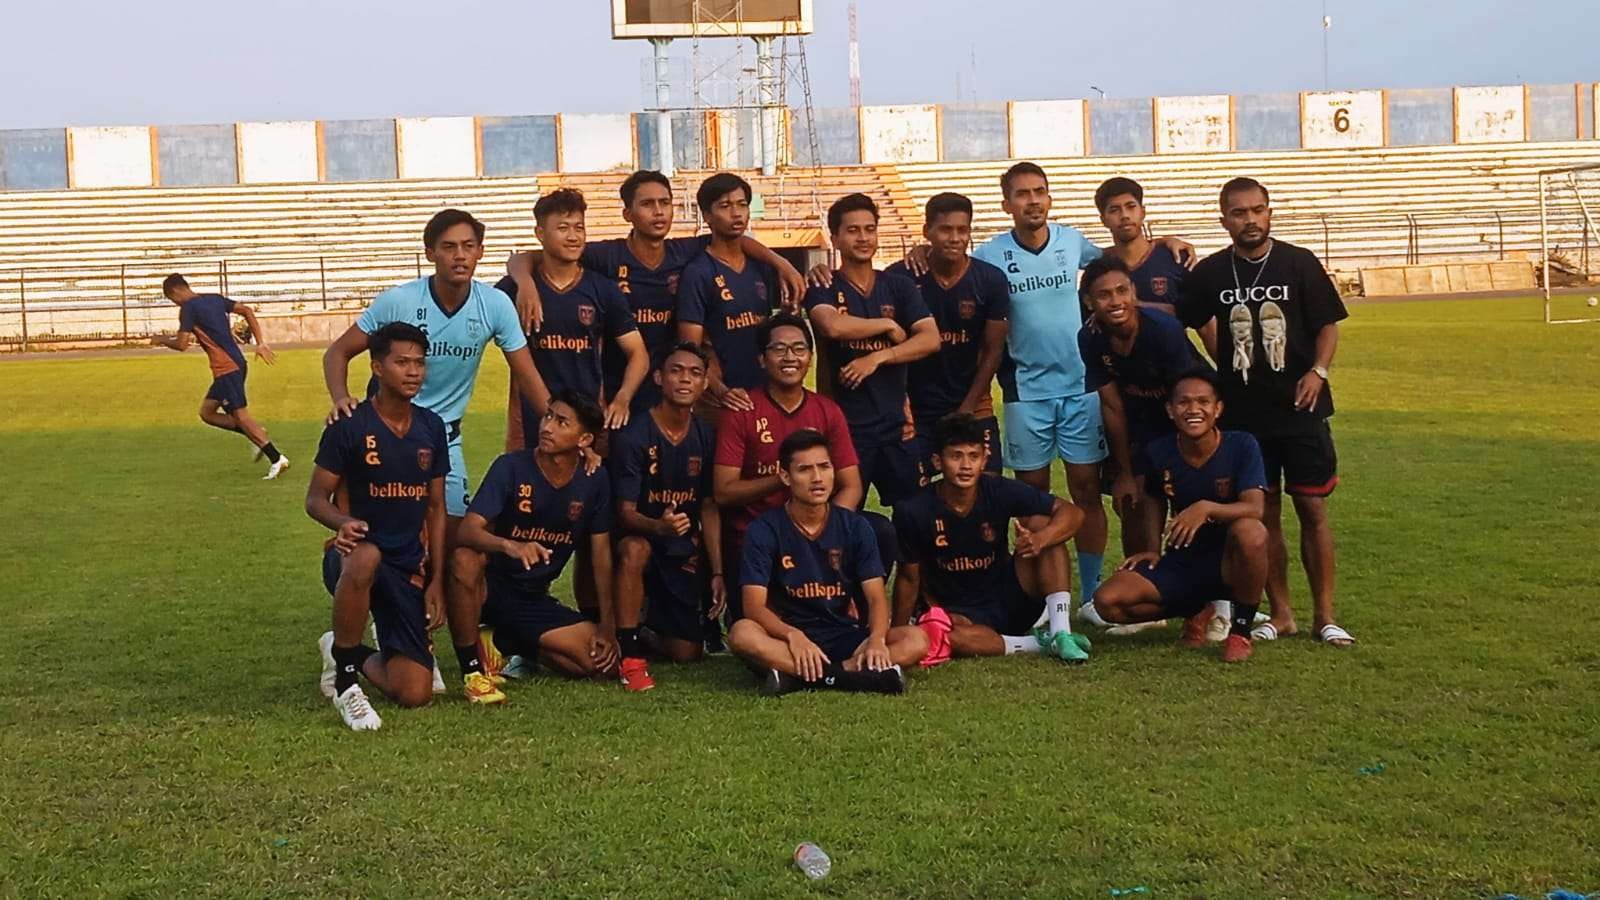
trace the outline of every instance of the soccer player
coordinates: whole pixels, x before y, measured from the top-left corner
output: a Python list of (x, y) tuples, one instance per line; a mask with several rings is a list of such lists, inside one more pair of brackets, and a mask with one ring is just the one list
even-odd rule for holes
[[(649, 358), (629, 304), (615, 283), (580, 265), (586, 242), (586, 201), (579, 191), (564, 187), (540, 197), (535, 206), (536, 233), (544, 253), (530, 284), (540, 296), (541, 324), (529, 335), (534, 363), (547, 390), (553, 395), (570, 388), (604, 405), (606, 429), (622, 427), (628, 421), (632, 399), (649, 371)], [(520, 397), (514, 382), (508, 407), (508, 446), (534, 446), (542, 423), (537, 409), (526, 399)], [(620, 356), (626, 363), (616, 395), (605, 394), (602, 357)], [(524, 288), (519, 280), (507, 275), (495, 286), (515, 300)]]
[[(613, 677), (618, 657), (613, 600), (611, 537), (613, 514), (609, 477), (603, 468), (590, 472), (582, 465), (581, 448), (591, 445), (604, 425), (604, 413), (593, 399), (570, 388), (553, 396), (540, 426), (536, 448), (508, 452), (493, 462), (461, 525), (451, 572), (474, 575), (483, 571), (487, 554), (487, 597), (481, 619), (492, 628), (489, 639), (498, 653), (535, 658), (568, 677)], [(599, 623), (589, 621), (577, 609), (562, 604), (549, 595), (550, 588), (580, 543), (588, 546), (599, 603)], [(456, 647), (461, 668), (483, 678), (483, 659), (470, 647)], [(460, 592), (463, 605), (477, 600), (477, 592)]]
[(828, 209), (828, 227), (843, 262), (830, 288), (811, 287), (803, 303), (828, 353), (828, 361), (837, 368), (831, 395), (844, 412), (859, 462), (863, 487), (875, 486), (884, 505), (896, 503), (918, 490), (922, 477), (909, 412), (906, 364), (929, 357), (940, 349), (939, 329), (911, 279), (872, 268), (878, 245), (878, 208), (866, 194), (854, 193), (841, 198)]
[[(780, 694), (810, 686), (903, 694), (905, 683), (901, 667), (918, 663), (929, 649), (924, 631), (913, 626), (891, 627), (883, 567), (873, 529), (859, 513), (833, 505), (834, 474), (826, 437), (808, 429), (789, 435), (779, 447), (779, 475), (791, 496), (781, 508), (767, 511), (752, 524), (742, 558), (740, 582), (746, 618), (734, 623), (728, 635), (729, 648), (761, 674), (760, 688), (764, 694)], [(864, 597), (867, 616), (857, 617)]]
[(633, 692), (654, 687), (639, 635), (641, 612), (668, 660), (684, 662), (700, 660), (707, 622), (721, 615), (727, 601), (721, 542), (721, 514), (714, 496), (712, 478), (715, 437), (711, 428), (692, 413), (706, 388), (708, 359), (701, 345), (684, 342), (664, 355), (654, 375), (661, 399), (615, 435), (611, 456), (619, 529), (624, 535), (618, 543), (616, 587), (618, 637), (622, 655), (620, 673), (624, 687)]
[[(894, 525), (900, 539), (902, 562), (896, 575), (893, 622), (907, 622), (919, 601), (948, 618), (948, 655), (964, 657), (1047, 652), (1069, 662), (1086, 662), (1090, 642), (1071, 631), (1070, 564), (1064, 546), (1083, 519), (1078, 507), (1015, 480), (986, 473), (988, 448), (984, 424), (969, 413), (955, 413), (938, 422), (935, 432), (936, 458), (943, 477), (894, 508)], [(937, 636), (943, 628), (924, 628), (930, 632), (931, 657), (942, 649)], [(1016, 536), (1015, 558), (1007, 546), (1014, 519)], [(1048, 616), (1049, 627), (1034, 627)]]
[[(722, 549), (726, 572), (739, 573), (739, 555), (748, 526), (763, 513), (780, 507), (788, 497), (780, 471), (778, 448), (789, 435), (801, 430), (815, 430), (827, 439), (834, 472), (834, 504), (856, 510), (864, 495), (858, 463), (843, 412), (835, 402), (804, 388), (813, 355), (813, 337), (805, 321), (790, 313), (778, 313), (758, 327), (757, 338), (765, 383), (750, 393), (751, 409), (728, 413), (717, 433), (717, 448), (713, 476), (715, 497), (719, 505), (728, 508)], [(730, 622), (741, 615), (740, 592), (734, 591), (728, 596)]]
[(763, 380), (756, 330), (770, 315), (777, 274), (771, 267), (746, 255), (741, 239), (748, 225), (752, 189), (747, 181), (730, 173), (718, 173), (704, 180), (697, 192), (697, 203), (711, 232), (711, 240), (703, 254), (686, 265), (680, 279), (677, 312), (679, 340), (707, 345), (714, 360), (707, 395), (714, 408), (706, 410), (720, 423), (720, 410), (751, 410), (751, 393)]
[(199, 415), (202, 422), (213, 427), (242, 434), (256, 447), (255, 460), (266, 456), (270, 466), (263, 480), (275, 480), (289, 465), (289, 461), (271, 442), (264, 427), (248, 411), (245, 389), (247, 365), (229, 326), (228, 314), (236, 313), (244, 317), (254, 338), (256, 356), (269, 365), (275, 364), (275, 352), (265, 343), (263, 333), (251, 307), (217, 294), (196, 294), (182, 275), (173, 273), (163, 281), (163, 294), (180, 309), (178, 334), (174, 337), (156, 339), (163, 345), (181, 352), (197, 341), (206, 354), (214, 381), (201, 404)]
[(1191, 265), (1186, 265), (1168, 243), (1153, 241), (1146, 236), (1143, 186), (1131, 179), (1119, 176), (1107, 180), (1095, 191), (1094, 200), (1102, 223), (1111, 234), (1113, 245), (1106, 253), (1120, 259), (1129, 270), (1140, 306), (1172, 314)]
[[(1250, 629), (1268, 578), (1268, 531), (1261, 521), (1268, 484), (1258, 443), (1249, 433), (1219, 430), (1217, 422), (1224, 409), (1215, 372), (1199, 370), (1180, 377), (1173, 385), (1166, 406), (1177, 431), (1154, 439), (1145, 448), (1145, 492), (1170, 502), (1175, 513), (1165, 530), (1166, 553), (1151, 549), (1128, 558), (1092, 599), (1099, 617), (1110, 623), (1129, 624), (1179, 617), (1187, 619), (1182, 640), (1188, 646), (1203, 645), (1212, 602), (1231, 599), (1230, 629), (1221, 649), (1223, 662), (1241, 662), (1252, 655)], [(1150, 518), (1146, 546), (1160, 546), (1163, 536), (1159, 523)]]
[(908, 366), (908, 391), (916, 429), (919, 461), (935, 468), (934, 426), (946, 416), (956, 412), (974, 414), (985, 429), (989, 450), (987, 470), (999, 474), (1003, 466), (999, 428), (992, 406), (991, 385), (1005, 355), (1005, 347), (1009, 326), (1009, 286), (1004, 273), (989, 263), (970, 257), (967, 249), (971, 241), (972, 203), (965, 195), (941, 192), (928, 200), (923, 233), (930, 247), (926, 268), (917, 275), (906, 262), (897, 262), (884, 271), (913, 279), (939, 330), (940, 350)]
[[(378, 384), (376, 394), (327, 426), (321, 439), (305, 503), (307, 514), (336, 533), (326, 546), (323, 559), (323, 579), (333, 598), (333, 628), (318, 641), (323, 663), (321, 686), (348, 727), (358, 731), (378, 729), (382, 723), (357, 681), (360, 674), (395, 703), (413, 708), (431, 702), (434, 662), (429, 632), (444, 623), (445, 479), (451, 465), (446, 425), (438, 415), (413, 403), (426, 379), (428, 338), (411, 323), (393, 322), (376, 329), (368, 336), (372, 373)], [(360, 643), (370, 612), (381, 652)]]
[(1264, 515), (1272, 564), (1267, 590), (1271, 619), (1256, 629), (1253, 636), (1264, 641), (1297, 633), (1287, 582), (1287, 552), (1281, 525), (1282, 492), (1290, 496), (1301, 525), (1300, 554), (1313, 594), (1313, 623), (1318, 640), (1333, 646), (1349, 647), (1355, 639), (1334, 621), (1335, 546), (1326, 502), (1338, 483), (1336, 450), (1327, 419), (1335, 412), (1328, 376), (1339, 340), (1339, 322), (1349, 315), (1322, 264), (1311, 251), (1271, 238), (1271, 213), (1267, 189), (1253, 179), (1235, 178), (1220, 190), (1221, 221), (1233, 240), (1230, 246), (1208, 257), (1190, 275), (1178, 316), (1191, 329), (1217, 322), (1214, 356), (1226, 411), (1223, 426), (1254, 434), (1264, 456), (1268, 487)]

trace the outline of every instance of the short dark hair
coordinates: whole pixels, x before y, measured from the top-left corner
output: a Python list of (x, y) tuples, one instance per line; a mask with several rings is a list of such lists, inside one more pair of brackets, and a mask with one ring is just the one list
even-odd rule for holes
[(872, 216), (875, 223), (879, 218), (879, 211), (877, 205), (867, 194), (856, 192), (844, 196), (835, 201), (828, 209), (827, 220), (830, 234), (836, 234), (841, 226), (845, 214), (856, 211), (868, 211)]
[(425, 248), (430, 249), (441, 239), (444, 233), (457, 225), (464, 224), (470, 225), (476, 239), (481, 243), (485, 234), (485, 225), (465, 210), (447, 208), (435, 214), (425, 226), (423, 237)]
[(172, 273), (165, 278), (162, 283), (162, 291), (164, 295), (170, 296), (171, 292), (179, 287), (189, 287), (187, 280), (182, 274)]
[(1142, 205), (1144, 194), (1142, 187), (1139, 183), (1129, 178), (1118, 176), (1109, 179), (1102, 183), (1095, 191), (1094, 199), (1097, 210), (1103, 213), (1110, 201), (1119, 196), (1125, 195), (1132, 195), (1136, 201)]
[(1179, 385), (1185, 381), (1192, 380), (1200, 380), (1210, 385), (1214, 394), (1220, 398), (1221, 394), (1221, 382), (1215, 371), (1208, 366), (1195, 366), (1174, 377), (1168, 386), (1167, 399), (1172, 400), (1176, 394)]
[(1017, 177), (1024, 175), (1035, 175), (1044, 178), (1048, 187), (1048, 177), (1041, 167), (1031, 161), (1023, 161), (1015, 164), (1009, 168), (1001, 175), (1000, 182), (1003, 197), (1009, 197), (1011, 182)]
[(552, 396), (549, 401), (552, 405), (557, 402), (563, 403), (572, 409), (581, 428), (591, 434), (598, 434), (604, 429), (604, 414), (598, 402), (593, 398), (585, 395), (573, 388), (565, 388)]
[(1219, 196), (1219, 203), (1224, 214), (1227, 210), (1230, 194), (1251, 190), (1258, 190), (1262, 193), (1264, 200), (1270, 203), (1270, 196), (1265, 186), (1253, 178), (1245, 177), (1236, 177), (1226, 182), (1221, 189)]
[(947, 214), (961, 212), (966, 214), (970, 220), (973, 215), (973, 205), (970, 199), (962, 194), (951, 192), (943, 192), (934, 195), (929, 199), (925, 207), (925, 223), (931, 225), (942, 216)]
[(784, 311), (771, 316), (759, 324), (756, 331), (756, 345), (759, 352), (764, 353), (774, 331), (781, 327), (793, 327), (798, 329), (803, 333), (808, 349), (814, 349), (814, 337), (806, 321), (797, 315)]
[(534, 207), (535, 223), (542, 224), (548, 216), (555, 214), (586, 213), (587, 203), (581, 191), (573, 188), (561, 188), (540, 197)]
[(703, 365), (709, 366), (709, 355), (701, 344), (688, 341), (680, 341), (666, 347), (656, 361), (654, 368), (658, 370), (663, 368), (668, 358), (677, 353), (688, 353), (697, 357)]
[(371, 357), (376, 360), (387, 359), (396, 343), (409, 343), (417, 345), (426, 353), (429, 346), (427, 335), (418, 327), (408, 322), (395, 321), (384, 325), (373, 332), (368, 338), (368, 350)]
[(782, 469), (787, 470), (794, 456), (801, 452), (818, 447), (829, 449), (829, 443), (822, 433), (814, 429), (801, 429), (792, 433), (781, 442), (779, 448), (779, 462)]
[(986, 431), (983, 424), (971, 413), (951, 413), (938, 420), (935, 426), (935, 448), (938, 453), (951, 446), (976, 444), (987, 447)]
[(1080, 282), (1080, 299), (1087, 305), (1089, 301), (1094, 282), (1110, 273), (1119, 272), (1127, 276), (1132, 282), (1132, 272), (1126, 262), (1119, 257), (1109, 254), (1105, 254), (1092, 261), (1084, 268)]
[(658, 184), (666, 188), (670, 198), (673, 192), (670, 180), (661, 172), (654, 170), (638, 170), (625, 179), (620, 188), (620, 196), (625, 206), (631, 206), (639, 188), (646, 184)]
[(698, 188), (696, 198), (698, 207), (703, 214), (709, 213), (711, 206), (722, 197), (736, 190), (742, 191), (747, 202), (751, 200), (753, 196), (751, 185), (741, 177), (732, 173), (720, 172), (705, 179)]

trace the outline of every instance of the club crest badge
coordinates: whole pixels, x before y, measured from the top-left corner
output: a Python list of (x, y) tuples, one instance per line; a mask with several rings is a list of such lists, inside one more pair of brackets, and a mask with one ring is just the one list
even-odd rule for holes
[(417, 462), (419, 469), (425, 472), (431, 471), (434, 458), (433, 450), (429, 448), (422, 448), (417, 450)]
[(828, 555), (830, 567), (836, 571), (842, 571), (842, 549), (834, 548), (828, 551)]
[(1150, 289), (1154, 297), (1163, 297), (1167, 295), (1169, 287), (1168, 278), (1164, 276), (1158, 276), (1150, 278)]
[(702, 470), (702, 457), (698, 456), (692, 456), (687, 458), (686, 467), (686, 471), (689, 477), (698, 477)]
[(582, 517), (585, 506), (584, 501), (574, 501), (569, 502), (568, 513), (568, 517), (570, 521), (576, 522)]
[(958, 305), (958, 312), (961, 319), (971, 319), (975, 317), (976, 313), (976, 301), (971, 298), (961, 299)]
[(578, 317), (581, 323), (586, 327), (591, 326), (594, 320), (595, 308), (591, 305), (586, 304), (578, 306)]

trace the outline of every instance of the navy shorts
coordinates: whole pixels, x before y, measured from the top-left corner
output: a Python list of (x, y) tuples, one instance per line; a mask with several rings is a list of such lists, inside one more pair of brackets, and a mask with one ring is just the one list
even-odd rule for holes
[[(927, 483), (941, 474), (938, 463), (935, 436), (935, 421), (925, 421), (918, 419), (914, 451), (923, 469), (923, 484)], [(1000, 427), (997, 419), (992, 416), (977, 420), (982, 425), (989, 454), (985, 470), (995, 474), (1003, 474), (1003, 456)]]
[(646, 611), (644, 623), (650, 630), (662, 636), (698, 644), (703, 640), (705, 633), (705, 605), (709, 597), (708, 585), (698, 555), (676, 558), (660, 554), (652, 541), (652, 554), (643, 574)]
[(996, 572), (994, 580), (998, 582), (980, 602), (965, 604), (942, 604), (942, 608), (950, 615), (964, 617), (973, 624), (987, 627), (1002, 635), (1025, 635), (1039, 621), (1044, 609), (1044, 599), (1029, 597), (1020, 585), (1014, 569), (1002, 575)]
[(546, 593), (526, 589), (510, 579), (490, 573), (486, 578), (487, 596), (482, 615), (482, 622), (495, 630), (494, 643), (503, 653), (537, 657), (541, 638), (547, 632), (587, 621), (579, 611), (560, 603)]
[(876, 486), (882, 504), (889, 507), (915, 494), (926, 482), (923, 465), (915, 441), (888, 444), (877, 447), (857, 448), (864, 500), (868, 488)]
[(1151, 582), (1158, 590), (1164, 618), (1185, 618), (1199, 612), (1213, 601), (1232, 599), (1232, 591), (1223, 578), (1224, 550), (1220, 546), (1215, 549), (1191, 549), (1168, 551), (1155, 565), (1143, 564), (1133, 571)]
[(1283, 492), (1293, 496), (1327, 497), (1338, 484), (1336, 451), (1327, 419), (1313, 419), (1295, 427), (1279, 432), (1255, 434), (1262, 454), (1268, 488), (1276, 491), (1281, 483)]
[(245, 390), (245, 371), (241, 369), (215, 378), (205, 397), (218, 402), (221, 409), (225, 412), (231, 412), (248, 407)]
[(832, 663), (840, 664), (852, 657), (859, 648), (870, 636), (870, 629), (862, 625), (850, 624), (824, 624), (816, 623), (801, 628), (806, 637), (819, 647)]
[[(434, 658), (427, 625), (424, 592), (420, 577), (386, 562), (380, 562), (374, 575), (369, 600), (370, 612), (374, 622), (380, 652), (385, 662), (394, 655), (401, 655), (429, 669), (434, 667)], [(322, 566), (324, 584), (331, 596), (335, 591), (345, 557), (332, 547), (325, 549)]]

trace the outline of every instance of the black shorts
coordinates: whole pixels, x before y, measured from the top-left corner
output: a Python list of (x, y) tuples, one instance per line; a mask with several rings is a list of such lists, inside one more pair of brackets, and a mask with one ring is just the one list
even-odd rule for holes
[(216, 400), (223, 411), (230, 413), (237, 409), (247, 408), (245, 388), (245, 370), (240, 370), (216, 377), (206, 395), (206, 399)]
[(1155, 565), (1143, 564), (1132, 571), (1151, 582), (1159, 592), (1163, 618), (1186, 618), (1199, 612), (1214, 601), (1232, 599), (1232, 591), (1223, 577), (1224, 548), (1168, 551)]
[(868, 488), (876, 485), (881, 503), (886, 506), (891, 506), (912, 495), (927, 483), (914, 440), (873, 447), (857, 447), (864, 500)]
[(983, 597), (976, 602), (952, 604), (944, 603), (941, 607), (950, 615), (964, 617), (973, 624), (987, 627), (1002, 635), (1025, 635), (1039, 621), (1044, 609), (1044, 598), (1030, 598), (1022, 588), (1013, 569), (1004, 575), (996, 573), (994, 580), (998, 583)]
[(1336, 451), (1328, 421), (1324, 419), (1313, 419), (1290, 430), (1255, 433), (1262, 454), (1269, 490), (1277, 491), (1281, 483), (1283, 491), (1293, 496), (1324, 497), (1330, 495), (1338, 484)]
[(502, 653), (536, 657), (540, 648), (540, 640), (545, 633), (587, 621), (579, 611), (560, 603), (546, 593), (524, 589), (513, 580), (490, 573), (487, 577), (487, 596), (482, 616), (483, 622), (495, 630), (494, 642)]
[[(924, 485), (940, 475), (935, 438), (935, 421), (925, 421), (918, 419), (915, 453), (923, 469)], [(985, 470), (995, 474), (1003, 474), (1003, 459), (1000, 427), (997, 419), (991, 416), (977, 420), (983, 427), (989, 454)]]
[[(427, 625), (423, 586), (420, 577), (384, 561), (379, 564), (374, 574), (369, 600), (370, 612), (374, 622), (380, 653), (385, 662), (394, 655), (401, 655), (429, 669), (434, 667), (434, 658)], [(345, 557), (332, 547), (325, 549), (322, 565), (323, 581), (330, 595), (334, 594)]]
[(823, 624), (817, 623), (800, 627), (802, 631), (826, 655), (831, 663), (840, 664), (852, 657), (859, 648), (870, 636), (870, 629), (864, 626), (855, 624)]
[(657, 635), (698, 644), (703, 640), (705, 632), (705, 610), (709, 595), (707, 579), (699, 555), (675, 558), (658, 553), (652, 541), (652, 554), (643, 574), (645, 607), (644, 624)]

